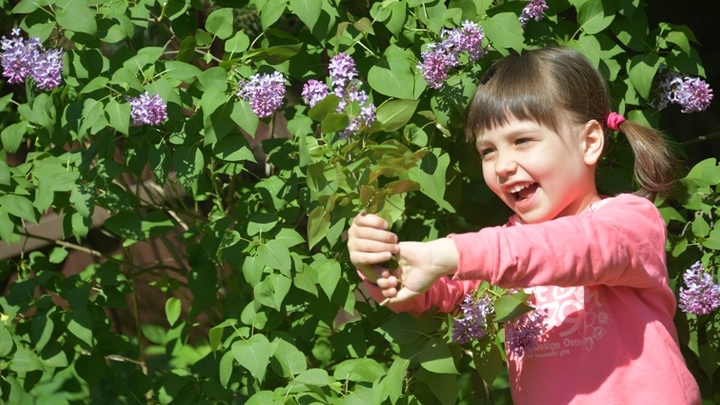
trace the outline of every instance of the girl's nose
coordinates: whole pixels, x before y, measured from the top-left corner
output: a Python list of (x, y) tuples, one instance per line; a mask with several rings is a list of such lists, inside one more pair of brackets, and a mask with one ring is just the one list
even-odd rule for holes
[(504, 177), (514, 173), (517, 169), (517, 163), (511, 154), (502, 154), (498, 153), (496, 157), (495, 166), (495, 172), (498, 177)]

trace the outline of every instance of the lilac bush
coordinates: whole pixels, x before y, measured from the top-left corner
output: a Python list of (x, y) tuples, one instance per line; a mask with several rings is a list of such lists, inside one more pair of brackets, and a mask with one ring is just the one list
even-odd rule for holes
[(543, 18), (543, 12), (548, 9), (548, 7), (545, 0), (531, 0), (524, 8), (519, 18), (521, 26), (525, 27), (531, 18), (537, 21), (541, 21)]

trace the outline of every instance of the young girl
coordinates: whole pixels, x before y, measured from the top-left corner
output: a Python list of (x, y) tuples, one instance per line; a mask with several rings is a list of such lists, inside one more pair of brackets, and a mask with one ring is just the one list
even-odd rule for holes
[[(492, 191), (515, 212), (505, 226), (485, 228), (476, 233), (456, 234), (430, 242), (399, 242), (382, 217), (359, 214), (350, 227), (348, 245), (351, 258), (376, 300), (386, 298), (392, 311), (419, 314), (435, 306), (445, 312), (454, 312), (466, 294), (473, 292), (482, 280), (507, 289), (526, 289), (533, 293), (533, 305), (547, 313), (539, 345), (520, 356), (506, 348), (514, 404), (700, 404), (699, 389), (680, 352), (673, 319), (676, 308), (675, 296), (668, 285), (665, 250), (665, 223), (650, 198), (670, 191), (675, 162), (660, 134), (611, 112), (607, 85), (597, 69), (581, 54), (568, 48), (551, 47), (500, 59), (484, 76), (467, 110), (466, 135), (481, 154), (484, 180)], [(606, 129), (624, 132), (636, 155), (635, 174), (642, 188), (635, 194), (622, 194), (612, 197), (600, 196), (595, 186), (595, 168), (602, 154)], [(377, 265), (395, 255), (400, 265), (393, 273)]]

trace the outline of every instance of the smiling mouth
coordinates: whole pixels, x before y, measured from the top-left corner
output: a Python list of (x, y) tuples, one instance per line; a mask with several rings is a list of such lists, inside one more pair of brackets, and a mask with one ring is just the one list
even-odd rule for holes
[(529, 184), (517, 185), (508, 191), (512, 196), (516, 202), (524, 201), (530, 198), (536, 191), (538, 187), (538, 183), (527, 183)]

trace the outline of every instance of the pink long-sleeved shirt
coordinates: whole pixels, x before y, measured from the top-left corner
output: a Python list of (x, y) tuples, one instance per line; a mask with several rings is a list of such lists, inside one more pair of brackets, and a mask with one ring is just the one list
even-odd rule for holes
[[(478, 232), (451, 235), (459, 254), (458, 270), (452, 278), (442, 278), (428, 291), (413, 301), (391, 305), (393, 311), (419, 314), (433, 307), (445, 312), (454, 311), (464, 295), (475, 289), (481, 279), (504, 288), (526, 289), (533, 293), (535, 307), (546, 310), (545, 332), (538, 347), (519, 358), (511, 352), (506, 352), (514, 404), (697, 404), (701, 402), (697, 383), (688, 370), (679, 349), (673, 319), (676, 307), (675, 297), (668, 285), (665, 250), (665, 225), (656, 207), (649, 200), (628, 194), (621, 194), (592, 205), (579, 215), (564, 217), (538, 224), (521, 224), (515, 216), (505, 226), (486, 228)], [(368, 288), (376, 299), (382, 298), (378, 288), (368, 284)]]

